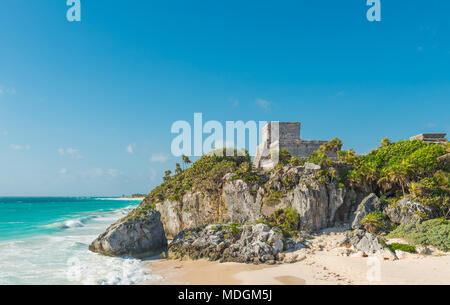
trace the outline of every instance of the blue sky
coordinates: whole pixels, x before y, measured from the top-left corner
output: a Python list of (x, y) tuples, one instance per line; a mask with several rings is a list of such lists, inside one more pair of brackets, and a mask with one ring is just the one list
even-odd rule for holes
[(400, 140), (422, 132), (450, 132), (450, 1), (382, 1), (382, 22), (372, 24), (366, 20), (366, 0), (344, 1), (282, 1), (252, 0), (126, 1), (82, 0), (82, 23), (66, 21), (66, 0), (0, 0), (0, 196), (117, 195), (148, 191), (159, 183), (164, 170), (174, 167), (176, 159), (170, 156), (171, 126), (175, 120), (193, 121), (193, 112), (202, 112), (205, 120), (255, 120), (302, 121), (302, 138), (319, 139), (342, 138), (345, 147), (364, 153), (377, 146), (383, 137)]

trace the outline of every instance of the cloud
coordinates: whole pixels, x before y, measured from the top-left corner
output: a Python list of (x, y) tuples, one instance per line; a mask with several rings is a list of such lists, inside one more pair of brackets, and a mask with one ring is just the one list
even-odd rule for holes
[(162, 163), (167, 162), (170, 158), (170, 156), (169, 155), (161, 154), (153, 154), (150, 158), (150, 162), (158, 163)]
[(120, 170), (114, 169), (109, 169), (106, 171), (106, 175), (107, 175), (113, 178), (120, 177), (118, 176), (122, 175), (122, 172), (118, 171)]
[(428, 123), (426, 126), (429, 128), (435, 128), (437, 125), (434, 123)]
[(344, 96), (345, 95), (345, 91), (340, 91), (336, 93), (336, 96)]
[(3, 136), (8, 136), (8, 132), (5, 130), (3, 130), (3, 132), (2, 130), (0, 134)]
[(129, 144), (126, 148), (126, 151), (130, 154), (134, 154), (136, 144), (135, 146), (134, 142), (133, 144)]
[(229, 101), (233, 107), (238, 107), (239, 105), (239, 100), (234, 98), (230, 98)]
[(104, 170), (100, 168), (94, 168), (87, 170), (84, 174), (85, 176), (93, 178), (103, 176), (104, 174)]
[(14, 88), (4, 88), (0, 86), (0, 96), (5, 96), (7, 95), (12, 96), (16, 94), (16, 89)]
[(79, 150), (71, 148), (63, 149), (65, 148), (60, 148), (59, 150), (58, 148), (58, 153), (62, 156), (66, 156), (66, 155), (71, 157), (75, 159), (80, 159), (84, 157), (80, 154)]
[(12, 144), (10, 145), (11, 149), (16, 150), (30, 150), (31, 148), (31, 146), (29, 145), (24, 145)]
[(263, 99), (257, 99), (256, 102), (257, 105), (265, 111), (271, 111), (271, 102), (268, 101)]
[(65, 168), (61, 168), (63, 169), (60, 169), (59, 174), (62, 175), (66, 175), (68, 172), (69, 171)]

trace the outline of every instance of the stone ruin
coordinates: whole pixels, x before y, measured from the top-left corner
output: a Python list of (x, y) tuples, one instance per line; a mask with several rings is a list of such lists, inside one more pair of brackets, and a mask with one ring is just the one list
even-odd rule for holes
[(254, 162), (254, 167), (257, 169), (262, 169), (266, 170), (274, 168), (278, 163), (278, 154), (281, 150), (285, 149), (289, 151), (291, 155), (302, 159), (306, 159), (315, 151), (319, 149), (321, 145), (325, 144), (329, 141), (309, 140), (304, 140), (300, 139), (301, 122), (270, 122), (263, 127), (262, 132), (262, 143), (257, 147)]
[(436, 144), (446, 143), (447, 141), (445, 137), (446, 137), (446, 133), (423, 133), (416, 136), (410, 138), (411, 141), (415, 140), (419, 140), (423, 141), (427, 143)]

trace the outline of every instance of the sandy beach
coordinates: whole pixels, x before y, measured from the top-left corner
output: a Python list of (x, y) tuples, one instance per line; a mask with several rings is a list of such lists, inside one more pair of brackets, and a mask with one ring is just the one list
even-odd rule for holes
[[(399, 260), (391, 261), (381, 259), (374, 257), (341, 256), (337, 248), (331, 249), (326, 247), (322, 250), (310, 251), (302, 261), (291, 264), (273, 265), (260, 265), (211, 262), (205, 260), (191, 261), (165, 260), (145, 261), (146, 266), (150, 269), (153, 274), (157, 274), (165, 278), (160, 284), (214, 285), (225, 284), (250, 285), (254, 284), (259, 285), (353, 285), (406, 285), (427, 284), (446, 285), (450, 284), (450, 255), (441, 253), (430, 255), (409, 254)], [(322, 236), (315, 239), (315, 243), (331, 243), (339, 236)]]

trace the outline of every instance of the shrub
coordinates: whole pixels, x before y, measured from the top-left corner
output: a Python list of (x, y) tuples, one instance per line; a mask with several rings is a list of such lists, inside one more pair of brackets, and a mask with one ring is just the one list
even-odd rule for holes
[(398, 243), (393, 243), (389, 245), (388, 244), (388, 248), (395, 252), (395, 250), (399, 250), (410, 253), (416, 253), (416, 250), (415, 246), (406, 244)]
[(143, 204), (162, 202), (166, 200), (180, 200), (184, 194), (191, 190), (202, 191), (219, 191), (223, 177), (226, 173), (235, 172), (244, 169), (251, 170), (251, 163), (250, 156), (246, 153), (242, 156), (238, 155), (236, 149), (233, 156), (226, 156), (225, 154), (230, 152), (225, 150), (221, 151), (215, 151), (203, 156), (198, 160), (192, 164), (192, 166), (173, 176), (166, 175), (164, 183), (153, 189), (146, 199)]
[(367, 232), (376, 233), (380, 231), (385, 231), (387, 228), (387, 217), (383, 213), (379, 211), (375, 211), (367, 215), (361, 222)]
[(442, 218), (438, 218), (429, 220), (419, 224), (402, 225), (398, 227), (389, 234), (389, 237), (395, 237), (404, 238), (410, 242), (414, 244), (432, 245), (443, 251), (450, 252), (450, 221)]
[(268, 196), (263, 199), (263, 203), (266, 205), (273, 206), (279, 203), (281, 199), (285, 196), (281, 191), (272, 191)]
[(287, 165), (290, 161), (292, 157), (292, 156), (288, 150), (286, 149), (282, 149), (279, 153), (279, 163), (285, 165)]
[(265, 224), (272, 228), (277, 226), (281, 231), (284, 237), (290, 237), (296, 234), (300, 228), (300, 220), (298, 212), (292, 208), (286, 208), (275, 211), (270, 217), (263, 219), (259, 219), (261, 220), (257, 221)]

